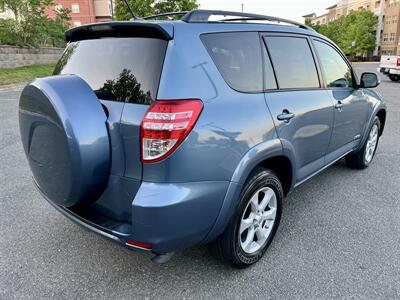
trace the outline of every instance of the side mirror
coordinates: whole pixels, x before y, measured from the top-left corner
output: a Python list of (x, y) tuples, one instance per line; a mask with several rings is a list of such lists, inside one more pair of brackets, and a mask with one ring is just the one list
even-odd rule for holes
[(360, 82), (360, 87), (363, 88), (373, 88), (377, 87), (380, 83), (380, 79), (378, 77), (375, 73), (366, 72), (362, 74)]

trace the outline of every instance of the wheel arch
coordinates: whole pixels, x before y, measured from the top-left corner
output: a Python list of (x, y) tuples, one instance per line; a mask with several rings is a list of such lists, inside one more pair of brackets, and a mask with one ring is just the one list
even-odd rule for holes
[(362, 138), (359, 145), (353, 152), (356, 152), (362, 148), (367, 138), (369, 132), (372, 126), (375, 117), (378, 117), (380, 121), (381, 125), (380, 131), (380, 135), (382, 135), (384, 128), (386, 120), (386, 106), (382, 101), (381, 103), (375, 106), (372, 111), (368, 118), (368, 120), (362, 134)]
[(294, 156), (287, 155), (287, 149), (286, 152), (280, 140), (277, 138), (258, 145), (249, 150), (243, 157), (239, 163), (233, 175), (225, 196), (220, 212), (214, 225), (205, 239), (203, 243), (211, 242), (223, 232), (231, 218), (236, 208), (240, 193), (245, 182), (254, 172), (259, 167), (271, 169), (278, 177), (282, 183), (285, 196), (291, 190), (294, 185), (295, 175), (295, 165), (293, 159)]
[(256, 166), (255, 169), (259, 167), (266, 169), (269, 169), (275, 173), (281, 182), (283, 189), (284, 195), (286, 196), (292, 188), (293, 176), (293, 168), (292, 164), (290, 160), (287, 156), (283, 155), (278, 155), (280, 156), (276, 156), (268, 158), (263, 161)]
[(381, 124), (379, 135), (382, 135), (384, 128), (386, 120), (386, 110), (383, 108), (381, 108), (381, 109), (377, 111), (376, 116), (379, 118), (380, 122), (380, 126)]

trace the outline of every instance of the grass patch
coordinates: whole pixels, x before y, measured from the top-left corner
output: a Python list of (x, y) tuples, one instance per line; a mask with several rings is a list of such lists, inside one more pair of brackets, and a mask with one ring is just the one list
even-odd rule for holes
[(26, 82), (31, 80), (37, 77), (43, 77), (47, 76), (52, 75), (55, 65), (56, 64), (39, 64), (35, 65), (32, 65), (14, 68), (0, 68), (0, 86), (8, 85), (22, 82)]

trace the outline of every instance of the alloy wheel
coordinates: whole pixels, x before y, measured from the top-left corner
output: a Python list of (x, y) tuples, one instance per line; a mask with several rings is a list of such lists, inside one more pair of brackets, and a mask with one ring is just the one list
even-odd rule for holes
[(263, 187), (255, 192), (250, 199), (243, 213), (239, 228), (239, 237), (240, 245), (243, 251), (248, 254), (252, 254), (258, 251), (264, 246), (270, 235), (276, 218), (277, 206), (277, 197), (273, 189), (269, 187)]

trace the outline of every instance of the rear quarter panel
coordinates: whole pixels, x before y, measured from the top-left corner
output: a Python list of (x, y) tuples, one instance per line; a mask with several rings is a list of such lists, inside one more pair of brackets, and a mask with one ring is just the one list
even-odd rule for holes
[(275, 127), (265, 102), (263, 93), (241, 93), (230, 88), (225, 82), (200, 39), (200, 32), (196, 30), (196, 25), (190, 26), (178, 23), (175, 29), (175, 39), (169, 42), (157, 97), (159, 99), (201, 99), (204, 104), (203, 110), (193, 130), (177, 150), (166, 159), (157, 163), (143, 165), (143, 180), (153, 182), (182, 182), (205, 181), (229, 181), (243, 156), (250, 149), (264, 141), (276, 138)]

